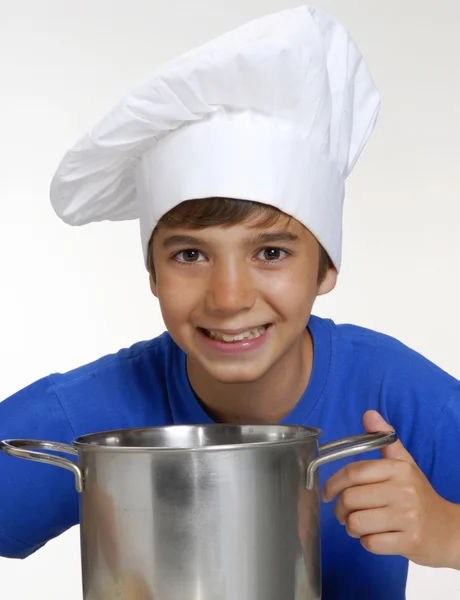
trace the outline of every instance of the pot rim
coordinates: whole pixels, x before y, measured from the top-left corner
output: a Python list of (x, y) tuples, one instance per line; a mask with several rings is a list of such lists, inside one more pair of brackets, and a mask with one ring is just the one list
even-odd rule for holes
[[(323, 434), (322, 430), (314, 427), (297, 425), (262, 425), (258, 424), (254, 425), (248, 424), (243, 425), (225, 424), (214, 424), (174, 425), (118, 429), (92, 433), (80, 436), (73, 440), (72, 444), (78, 451), (101, 452), (117, 452), (140, 453), (165, 452), (199, 452), (239, 450), (281, 446), (318, 441)], [(155, 430), (160, 432), (185, 430), (193, 430), (196, 429), (228, 429), (245, 430), (249, 433), (266, 432), (280, 433), (282, 431), (290, 433), (292, 437), (281, 439), (269, 439), (260, 441), (238, 443), (212, 444), (207, 445), (143, 446), (111, 445), (107, 443), (111, 438), (129, 433), (138, 433)], [(98, 440), (105, 443), (97, 443)]]

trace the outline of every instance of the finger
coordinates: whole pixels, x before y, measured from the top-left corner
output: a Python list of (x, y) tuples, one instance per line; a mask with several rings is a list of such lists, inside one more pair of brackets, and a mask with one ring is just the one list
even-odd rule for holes
[[(367, 433), (372, 433), (390, 431), (394, 431), (394, 428), (386, 422), (384, 418), (377, 411), (371, 410), (365, 413), (363, 417), (363, 424)], [(410, 462), (415, 462), (410, 454), (404, 447), (400, 440), (399, 440), (394, 443), (381, 449), (382, 458), (388, 458), (402, 460)]]
[(346, 520), (345, 525), (347, 532), (351, 537), (358, 538), (365, 536), (386, 533), (400, 532), (404, 531), (404, 524), (405, 520), (403, 514), (397, 513), (388, 508), (383, 508), (364, 510), (354, 512), (349, 515)]
[(345, 524), (346, 519), (350, 513), (361, 510), (376, 508), (382, 508), (390, 505), (398, 490), (398, 486), (389, 481), (382, 483), (358, 486), (345, 489), (338, 499), (334, 509), (334, 513), (341, 524)]
[(409, 553), (407, 540), (405, 534), (400, 532), (388, 532), (386, 533), (374, 534), (361, 537), (360, 542), (365, 549), (374, 554), (381, 555), (396, 555), (405, 556)]
[(348, 464), (335, 474), (325, 483), (322, 496), (324, 502), (328, 502), (332, 500), (346, 489), (355, 486), (366, 485), (388, 481), (395, 477), (395, 471), (398, 467), (398, 461), (389, 460), (375, 460), (361, 461)]

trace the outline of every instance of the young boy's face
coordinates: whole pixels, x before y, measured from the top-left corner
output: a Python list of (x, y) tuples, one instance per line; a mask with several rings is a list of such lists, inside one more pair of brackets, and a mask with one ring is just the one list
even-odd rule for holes
[[(154, 235), (153, 248), (155, 282), (151, 276), (151, 290), (159, 300), (164, 321), (171, 336), (193, 362), (209, 376), (222, 383), (247, 383), (260, 380), (271, 369), (299, 352), (315, 298), (334, 289), (337, 272), (331, 267), (322, 282), (318, 285), (319, 246), (313, 235), (302, 225), (293, 218), (289, 223), (282, 215), (274, 225), (263, 229), (250, 222), (226, 227), (221, 226), (198, 229), (161, 227)], [(233, 341), (223, 340), (222, 334), (236, 334), (250, 331), (249, 339)]]

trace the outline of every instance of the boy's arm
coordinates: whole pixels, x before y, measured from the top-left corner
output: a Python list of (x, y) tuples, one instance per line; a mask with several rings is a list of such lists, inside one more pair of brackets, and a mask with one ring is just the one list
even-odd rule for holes
[[(447, 418), (448, 422), (442, 430), (441, 441), (432, 438), (425, 443), (433, 445), (433, 482), (456, 502), (451, 502), (439, 494), (415, 462), (413, 458), (399, 441), (381, 451), (384, 460), (370, 460), (351, 463), (330, 478), (323, 491), (324, 501), (330, 501), (339, 496), (335, 509), (335, 513), (340, 523), (344, 525), (351, 536), (359, 539), (364, 547), (375, 554), (402, 555), (414, 562), (426, 566), (460, 569), (460, 422), (460, 397), (455, 399), (454, 412), (457, 418), (447, 409), (440, 422)], [(374, 410), (365, 414), (364, 422), (367, 432), (390, 430), (391, 426)], [(449, 444), (452, 435), (454, 440)]]
[[(45, 464), (31, 462), (10, 457), (0, 451), (0, 557), (24, 558), (36, 551), (50, 540), (78, 522), (78, 497), (74, 488), (72, 474)], [(75, 437), (50, 377), (40, 380), (0, 403), (0, 440), (16, 438), (58, 441), (70, 443)]]

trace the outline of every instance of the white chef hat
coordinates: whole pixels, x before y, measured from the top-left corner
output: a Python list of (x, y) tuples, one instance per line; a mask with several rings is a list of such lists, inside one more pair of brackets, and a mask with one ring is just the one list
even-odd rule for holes
[(151, 73), (137, 89), (130, 93), (65, 155), (51, 183), (51, 202), (58, 216), (71, 225), (81, 225), (96, 221), (139, 219), (145, 260), (150, 237), (160, 217), (185, 200), (213, 197), (225, 197), (255, 201), (274, 206), (297, 219), (313, 233), (326, 250), (338, 270), (341, 263), (344, 182), (357, 160), (375, 125), (380, 102), (378, 93), (361, 53), (342, 25), (316, 8), (304, 6), (264, 17), (249, 23), (177, 58)]

